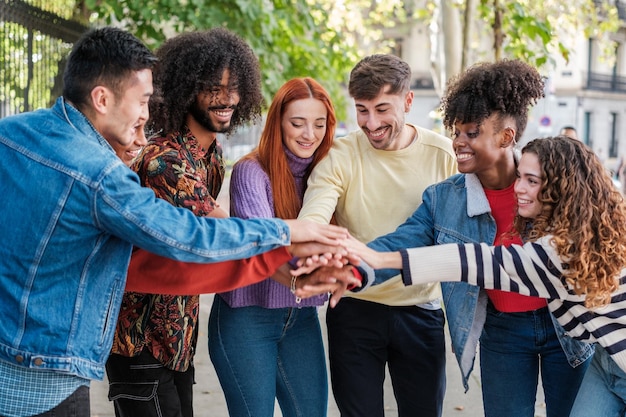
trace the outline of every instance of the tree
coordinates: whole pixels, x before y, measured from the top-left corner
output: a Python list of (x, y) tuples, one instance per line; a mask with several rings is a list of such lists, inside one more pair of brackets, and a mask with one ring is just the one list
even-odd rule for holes
[[(433, 75), (439, 95), (448, 79), (477, 60), (499, 60), (503, 58), (519, 58), (539, 68), (554, 66), (554, 56), (560, 56), (568, 61), (579, 33), (584, 33), (586, 37), (600, 39), (609, 58), (612, 54), (614, 46), (610, 36), (620, 28), (616, 7), (608, 1), (580, 0), (545, 0), (541, 1), (529, 0), (434, 0), (422, 5), (414, 17), (418, 20), (426, 23), (433, 30), (431, 46), (439, 59), (433, 62)], [(490, 40), (490, 46), (485, 45), (486, 40)], [(458, 57), (462, 58), (457, 66)]]
[(341, 33), (325, 24), (332, 10), (320, 8), (314, 11), (307, 0), (224, 0), (220, 1), (204, 0), (85, 0), (86, 7), (95, 12), (95, 18), (110, 24), (122, 25), (155, 49), (168, 37), (183, 31), (208, 29), (212, 27), (223, 26), (237, 33), (247, 40), (259, 58), (264, 78), (264, 95), (268, 103), (281, 85), (291, 77), (312, 76), (328, 89), (336, 105), (340, 118), (345, 116), (345, 97), (342, 87), (346, 83), (347, 75), (357, 56), (356, 49), (345, 42)]

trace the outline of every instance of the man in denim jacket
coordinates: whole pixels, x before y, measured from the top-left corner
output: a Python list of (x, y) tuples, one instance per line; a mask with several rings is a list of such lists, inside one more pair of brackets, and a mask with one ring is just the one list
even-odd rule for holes
[(147, 48), (130, 34), (112, 27), (89, 32), (74, 45), (65, 71), (63, 95), (52, 108), (0, 119), (0, 192), (4, 200), (0, 213), (0, 300), (0, 416), (50, 415), (89, 416), (89, 379), (103, 377), (104, 365), (110, 349), (132, 247), (136, 245), (157, 254), (191, 262), (210, 262), (246, 258), (296, 241), (315, 240), (329, 243), (341, 234), (342, 230), (274, 219), (247, 220), (198, 218), (189, 210), (176, 208), (155, 196), (151, 190), (140, 186), (138, 177), (118, 159), (109, 143), (129, 145), (148, 117), (148, 102), (153, 90), (151, 69), (155, 60)]

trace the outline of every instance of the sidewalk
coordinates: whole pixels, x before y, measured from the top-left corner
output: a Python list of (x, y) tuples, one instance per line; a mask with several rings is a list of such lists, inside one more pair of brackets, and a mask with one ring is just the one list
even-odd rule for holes
[[(208, 315), (210, 311), (213, 295), (201, 295), (199, 342), (195, 360), (197, 383), (194, 388), (194, 411), (196, 417), (228, 417), (227, 410), (220, 386), (208, 355), (207, 346), (207, 335)], [(461, 383), (460, 372), (450, 348), (449, 338), (446, 343), (447, 349), (447, 387), (443, 413), (443, 417), (475, 417), (482, 416), (482, 401), (480, 391), (480, 381), (477, 372), (473, 372), (470, 383), (470, 390), (465, 394)], [(107, 400), (107, 381), (94, 381), (91, 385), (91, 408), (93, 417), (114, 417), (113, 405)], [(386, 417), (397, 417), (397, 410), (389, 377), (387, 377), (384, 388), (385, 392)], [(328, 417), (340, 417), (332, 396), (332, 392), (329, 392), (329, 408)], [(543, 394), (539, 388), (541, 398), (537, 400), (536, 417), (544, 417), (546, 413), (542, 398)], [(320, 308), (320, 319), (325, 344), (326, 340), (325, 312), (327, 308)], [(276, 406), (274, 417), (282, 416), (277, 405)]]

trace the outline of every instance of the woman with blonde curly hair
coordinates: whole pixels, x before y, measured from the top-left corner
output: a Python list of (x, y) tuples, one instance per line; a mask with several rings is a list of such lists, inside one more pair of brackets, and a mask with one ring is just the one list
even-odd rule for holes
[(598, 157), (580, 141), (563, 136), (535, 139), (524, 147), (517, 171), (515, 189), (518, 205), (515, 227), (525, 241), (525, 245), (491, 246), (484, 244), (450, 244), (401, 250), (397, 252), (376, 252), (353, 239), (345, 244), (375, 269), (388, 268), (402, 269), (404, 284), (409, 285), (429, 280), (465, 282), (487, 288), (546, 298), (551, 312), (569, 335), (578, 340), (597, 343), (594, 358), (584, 378), (570, 416), (575, 417), (600, 417), (623, 416), (626, 411), (626, 313), (626, 205), (620, 192), (616, 189)]

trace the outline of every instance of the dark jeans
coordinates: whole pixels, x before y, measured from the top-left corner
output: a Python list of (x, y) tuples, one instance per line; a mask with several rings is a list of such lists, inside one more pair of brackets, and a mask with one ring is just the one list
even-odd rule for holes
[(414, 416), (427, 417), (441, 417), (446, 378), (445, 373), (445, 360), (444, 313), (440, 310), (428, 310), (415, 306), (390, 306), (344, 297), (336, 307), (327, 309), (327, 321), (331, 378), (333, 393), (342, 417), (384, 417), (383, 385), (385, 377), (385, 364), (388, 365), (400, 417)]
[(90, 403), (89, 386), (80, 386), (75, 392), (54, 408), (44, 413), (37, 415), (36, 417), (90, 417)]
[(533, 311), (517, 313), (508, 313), (498, 312), (489, 302), (486, 320), (480, 342), (480, 360), (484, 410), (486, 417), (533, 417), (535, 413), (535, 405), (539, 375), (541, 375), (548, 417), (568, 417), (586, 370), (591, 361), (589, 360), (575, 368), (570, 366), (558, 339), (547, 307)]
[(131, 358), (115, 354), (110, 355), (106, 365), (107, 375), (109, 382), (109, 400), (114, 402), (116, 417), (193, 417), (193, 407), (192, 400), (194, 377), (194, 369), (191, 365), (186, 372), (177, 372), (163, 366), (145, 349), (140, 355)]

